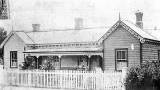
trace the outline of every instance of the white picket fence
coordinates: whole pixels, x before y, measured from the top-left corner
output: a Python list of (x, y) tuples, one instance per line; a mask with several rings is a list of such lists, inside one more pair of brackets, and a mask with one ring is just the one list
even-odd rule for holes
[(3, 76), (2, 74), (3, 80), (3, 84), (7, 85), (18, 86), (38, 87), (50, 88), (61, 89), (81, 89), (100, 90), (118, 90), (122, 90), (123, 84), (124, 75), (123, 74), (124, 72), (106, 71), (102, 72), (88, 71), (80, 71), (64, 70), (46, 71), (35, 70), (31, 71), (18, 70), (16, 71), (7, 70), (3, 70)]

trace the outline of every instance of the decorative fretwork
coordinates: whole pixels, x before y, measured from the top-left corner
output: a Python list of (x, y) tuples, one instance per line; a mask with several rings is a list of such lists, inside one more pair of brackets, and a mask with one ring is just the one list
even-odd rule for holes
[(145, 41), (146, 40), (132, 29), (126, 25), (126, 24), (121, 21), (120, 24), (120, 25), (128, 31), (138, 39), (139, 39), (141, 43), (144, 43)]
[(66, 44), (46, 44), (48, 45), (42, 44), (28, 44), (27, 47), (36, 48), (34, 49), (39, 48), (58, 48), (71, 47), (96, 47), (101, 45), (101, 44), (97, 42), (93, 42), (91, 43), (74, 43), (70, 44), (72, 43)]
[(141, 43), (144, 43), (145, 41), (145, 39), (141, 36), (128, 26), (126, 24), (119, 20), (116, 24), (109, 29), (107, 33), (105, 33), (105, 36), (104, 34), (100, 40), (99, 38), (99, 43), (102, 43), (104, 39), (108, 36), (120, 25), (128, 31), (134, 36), (138, 39), (139, 39)]
[(116, 24), (112, 26), (113, 27), (109, 29), (102, 37), (102, 38), (99, 39), (99, 43), (102, 43), (104, 39), (108, 36), (119, 26), (119, 22), (116, 23)]
[(160, 42), (158, 41), (146, 39), (145, 42), (145, 44), (150, 44), (160, 46)]

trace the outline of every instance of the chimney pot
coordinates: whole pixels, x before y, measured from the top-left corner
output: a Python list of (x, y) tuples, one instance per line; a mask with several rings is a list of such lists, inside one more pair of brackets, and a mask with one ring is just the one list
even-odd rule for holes
[(143, 17), (143, 13), (138, 10), (135, 14), (136, 16), (136, 23), (139, 27), (139, 28), (143, 29), (143, 23), (142, 19)]
[(83, 18), (75, 18), (75, 29), (78, 30), (83, 29)]
[(32, 24), (33, 30), (33, 32), (36, 32), (40, 30), (40, 24)]

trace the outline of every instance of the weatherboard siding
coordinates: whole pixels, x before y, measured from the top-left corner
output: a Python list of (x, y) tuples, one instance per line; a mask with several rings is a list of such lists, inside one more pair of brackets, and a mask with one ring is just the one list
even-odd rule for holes
[(6, 44), (4, 46), (4, 68), (6, 69), (10, 69), (8, 68), (13, 69), (18, 69), (16, 68), (10, 68), (10, 51), (17, 51), (18, 66), (18, 68), (20, 63), (21, 65), (23, 61), (24, 63), (24, 54), (23, 53), (24, 49), (24, 45), (20, 38), (16, 35), (14, 33), (14, 35), (10, 37)]
[(142, 56), (143, 60), (143, 61), (154, 60), (158, 60), (158, 50), (160, 50), (160, 46), (151, 44), (146, 44), (145, 42), (142, 46), (142, 52), (143, 58)]
[[(112, 32), (104, 41), (104, 58), (103, 65), (104, 65), (103, 69), (106, 70), (115, 70), (115, 49), (126, 48), (128, 48), (128, 65), (131, 66), (133, 64), (139, 64), (140, 62), (140, 43), (138, 39), (132, 35), (122, 27), (120, 26), (118, 27), (117, 28), (117, 29)], [(133, 43), (134, 48), (132, 51), (131, 46)]]

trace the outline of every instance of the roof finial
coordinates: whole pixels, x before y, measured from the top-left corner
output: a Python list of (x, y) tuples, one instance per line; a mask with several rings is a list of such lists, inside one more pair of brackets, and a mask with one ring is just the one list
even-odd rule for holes
[(119, 20), (121, 20), (120, 11), (119, 13)]

